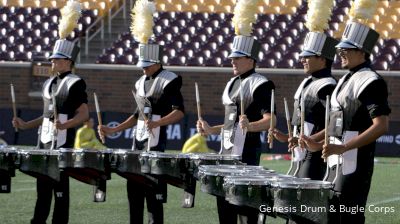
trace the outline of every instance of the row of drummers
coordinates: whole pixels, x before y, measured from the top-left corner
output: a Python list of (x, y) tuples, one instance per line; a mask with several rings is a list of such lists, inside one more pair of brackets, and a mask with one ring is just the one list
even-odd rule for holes
[[(106, 180), (111, 179), (111, 171), (127, 179), (143, 182), (150, 185), (162, 181), (183, 189), (185, 198), (183, 207), (193, 207), (197, 179), (200, 183), (202, 191), (215, 196), (223, 197), (233, 205), (244, 206), (263, 211), (268, 215), (274, 216), (278, 215), (287, 218), (295, 216), (304, 218), (319, 223), (325, 223), (327, 219), (328, 200), (332, 195), (332, 186), (330, 182), (312, 180), (305, 178), (300, 178), (276, 173), (272, 170), (265, 169), (261, 166), (249, 166), (240, 162), (241, 157), (236, 155), (226, 155), (210, 153), (198, 153), (178, 154), (159, 152), (143, 152), (120, 149), (108, 149), (103, 151), (84, 149), (39, 150), (30, 148), (8, 147), (0, 150), (0, 167), (1, 193), (9, 193), (11, 189), (11, 177), (15, 176), (16, 169), (33, 177), (59, 181), (61, 169), (75, 179), (94, 186), (94, 201), (103, 202), (106, 198)], [(308, 208), (320, 208), (312, 213), (303, 211)]]

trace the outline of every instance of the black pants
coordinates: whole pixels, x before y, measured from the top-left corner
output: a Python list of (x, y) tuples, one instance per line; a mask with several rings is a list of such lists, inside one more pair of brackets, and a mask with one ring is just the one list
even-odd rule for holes
[(326, 165), (321, 157), (322, 153), (322, 151), (315, 152), (311, 152), (307, 151), (306, 157), (304, 160), (300, 161), (300, 168), (296, 176), (302, 178), (309, 178), (313, 180), (322, 180), (325, 174), (326, 166)]
[[(339, 174), (336, 181), (335, 187), (335, 191), (338, 192), (337, 196), (333, 198), (330, 202), (331, 206), (334, 206), (334, 212), (329, 213), (329, 223), (340, 223), (344, 224), (348, 223), (357, 224), (361, 224), (365, 223), (365, 216), (364, 212), (358, 208), (365, 208), (367, 202), (368, 194), (370, 189), (371, 179), (373, 171), (373, 167), (364, 168), (363, 172), (359, 172), (359, 167), (354, 173), (347, 175), (342, 175), (342, 167), (340, 164), (339, 169)], [(329, 174), (328, 181), (332, 181), (335, 175), (336, 169), (336, 165), (329, 169)]]
[[(226, 201), (224, 197), (216, 196), (217, 200), (217, 206), (218, 210), (219, 222), (221, 224), (236, 224), (239, 217), (239, 223), (244, 224), (255, 224), (259, 223), (259, 214), (260, 212), (256, 209), (248, 207), (245, 207), (233, 205)], [(263, 223), (263, 221), (260, 222)]]
[(163, 210), (163, 204), (166, 200), (166, 184), (161, 184), (155, 187), (151, 187), (141, 183), (131, 180), (127, 180), (127, 190), (129, 206), (130, 216), (130, 224), (143, 224), (144, 202), (145, 197), (146, 199), (148, 214), (148, 223), (153, 224), (162, 224), (164, 219)]
[(45, 224), (50, 212), (51, 203), (52, 199), (52, 194), (54, 193), (55, 202), (54, 206), (52, 222), (54, 224), (64, 224), (68, 223), (69, 215), (69, 177), (65, 173), (61, 171), (60, 174), (60, 181), (56, 182), (48, 180), (37, 178), (37, 199), (34, 212), (34, 216), (31, 221), (31, 224)]

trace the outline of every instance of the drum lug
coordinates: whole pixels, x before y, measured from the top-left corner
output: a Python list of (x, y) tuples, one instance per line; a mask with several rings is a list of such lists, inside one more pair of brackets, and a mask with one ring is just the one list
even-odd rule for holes
[(222, 180), (224, 179), (220, 176), (217, 176), (216, 179), (216, 185), (218, 188), (221, 184), (221, 180)]
[(335, 195), (335, 194), (334, 190), (330, 190), (329, 193), (329, 199), (332, 199)]
[(274, 198), (280, 198), (281, 196), (281, 189), (276, 189), (278, 188), (274, 189), (273, 194), (274, 194)]
[(236, 195), (236, 188), (234, 185), (229, 188), (229, 192), (234, 195)]
[(320, 189), (320, 198), (322, 199), (324, 197), (324, 193), (323, 189)]
[(205, 185), (209, 184), (208, 183), (207, 178), (206, 176), (201, 176), (200, 179), (201, 183)]
[(253, 187), (252, 186), (248, 186), (248, 197), (252, 197), (253, 193)]
[(301, 190), (299, 187), (297, 190), (297, 200), (301, 200)]
[(176, 163), (177, 163), (177, 159), (176, 158), (172, 158), (174, 159), (171, 159), (171, 167), (175, 167)]

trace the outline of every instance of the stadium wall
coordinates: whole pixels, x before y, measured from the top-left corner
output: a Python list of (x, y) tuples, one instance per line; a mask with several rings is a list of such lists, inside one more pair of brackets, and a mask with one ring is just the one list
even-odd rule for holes
[[(134, 109), (134, 105), (131, 95), (131, 91), (133, 84), (141, 75), (141, 70), (134, 66), (120, 65), (81, 64), (76, 67), (76, 73), (85, 79), (89, 96), (89, 109), (94, 112), (93, 92), (97, 93), (102, 111), (108, 111), (129, 113)], [(204, 67), (185, 67), (171, 66), (166, 68), (182, 76), (183, 80), (182, 94), (183, 94), (185, 101), (186, 112), (196, 114), (196, 109), (194, 83), (198, 81), (203, 114), (211, 115), (223, 115), (223, 108), (221, 104), (221, 95), (226, 82), (231, 78), (232, 68)], [(16, 89), (17, 107), (31, 109), (42, 109), (42, 102), (39, 93), (32, 90), (34, 88), (38, 89), (38, 83), (32, 86), (33, 81), (36, 77), (32, 76), (32, 63), (26, 63), (0, 62), (0, 108), (10, 108), (10, 92), (9, 84), (13, 83)], [(276, 89), (276, 102), (278, 115), (284, 116), (283, 97), (287, 97), (290, 106), (293, 102), (293, 96), (300, 82), (305, 78), (302, 70), (294, 69), (266, 69), (262, 68), (256, 70), (275, 83)], [(392, 109), (392, 113), (390, 117), (391, 121), (400, 121), (400, 71), (380, 71), (379, 73), (384, 76), (389, 88), (389, 102)], [(346, 72), (335, 69), (334, 74), (338, 78)]]

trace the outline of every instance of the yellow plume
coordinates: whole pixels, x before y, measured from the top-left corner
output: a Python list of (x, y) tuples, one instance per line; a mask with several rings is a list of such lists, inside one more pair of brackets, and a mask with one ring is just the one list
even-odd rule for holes
[(366, 24), (368, 19), (372, 18), (375, 12), (377, 5), (377, 0), (356, 0), (353, 2), (351, 2), (351, 8), (349, 13), (351, 22), (352, 21), (354, 21)]
[(306, 21), (305, 26), (312, 32), (322, 32), (326, 29), (328, 28), (328, 23), (331, 17), (332, 13), (333, 4), (333, 0), (308, 0), (307, 23)]
[(232, 19), (233, 24), (235, 29), (235, 34), (238, 35), (250, 36), (252, 31), (252, 26), (256, 21), (256, 16), (258, 8), (258, 4), (259, 0), (238, 0), (238, 1), (234, 9), (234, 15)]
[(78, 21), (81, 16), (81, 5), (79, 1), (69, 0), (65, 6), (61, 9), (61, 17), (58, 28), (59, 32), (60, 39), (64, 39), (77, 27)]
[(183, 153), (189, 153), (202, 152), (202, 153), (210, 151), (210, 150), (207, 145), (206, 138), (198, 133), (194, 135), (185, 142), (183, 147), (182, 150)]
[(156, 7), (154, 2), (150, 2), (147, 0), (138, 0), (135, 4), (134, 8), (132, 9), (131, 14), (132, 21), (130, 29), (132, 34), (136, 40), (143, 44), (147, 44), (149, 39), (153, 34), (153, 25), (154, 27), (153, 15), (156, 11)]

